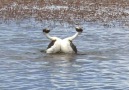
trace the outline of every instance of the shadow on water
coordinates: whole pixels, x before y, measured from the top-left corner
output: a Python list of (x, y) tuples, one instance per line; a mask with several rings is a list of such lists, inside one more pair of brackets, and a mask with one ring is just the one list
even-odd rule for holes
[(115, 52), (114, 48), (113, 50), (99, 51), (100, 50), (96, 51), (86, 51), (88, 52), (81, 51), (80, 53), (80, 51), (76, 54), (65, 54), (61, 53), (53, 54), (47, 54), (46, 55), (45, 50), (41, 50), (41, 52), (43, 55), (44, 60), (53, 61), (64, 60), (72, 62), (76, 61), (78, 59), (85, 59), (85, 61), (88, 60), (116, 60), (120, 57), (115, 57), (115, 54), (117, 50)]
[(44, 57), (45, 60), (55, 60), (53, 61), (58, 60), (66, 60), (71, 62), (72, 61), (76, 60), (76, 55), (72, 54), (46, 54)]
[(46, 60), (50, 60), (54, 61), (58, 60), (56, 61), (61, 60), (65, 60), (70, 61), (70, 62), (75, 60), (77, 55), (75, 54), (68, 54), (60, 53), (52, 54), (48, 54), (44, 51), (46, 50), (44, 50), (39, 51), (43, 54), (43, 58)]

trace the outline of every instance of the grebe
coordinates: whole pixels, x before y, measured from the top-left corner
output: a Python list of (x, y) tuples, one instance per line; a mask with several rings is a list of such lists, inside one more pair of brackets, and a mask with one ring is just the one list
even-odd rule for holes
[(43, 33), (45, 34), (47, 38), (51, 40), (51, 42), (48, 46), (46, 52), (47, 53), (59, 53), (57, 52), (66, 53), (77, 53), (77, 49), (76, 46), (72, 43), (72, 39), (73, 41), (78, 35), (82, 33), (83, 29), (79, 27), (76, 27), (76, 31), (77, 31), (73, 36), (63, 39), (61, 39), (57, 37), (51, 37), (48, 33), (51, 31), (48, 29), (43, 29)]
[(60, 42), (61, 44), (61, 39), (57, 37), (51, 37), (48, 33), (51, 31), (48, 29), (43, 29), (43, 33), (45, 34), (47, 38), (51, 40), (51, 41), (47, 48), (46, 53), (57, 53), (61, 51), (60, 48), (61, 50), (61, 46)]

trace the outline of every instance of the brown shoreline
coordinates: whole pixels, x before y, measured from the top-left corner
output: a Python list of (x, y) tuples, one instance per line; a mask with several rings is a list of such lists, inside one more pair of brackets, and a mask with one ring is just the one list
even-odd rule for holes
[(36, 18), (34, 19), (38, 21), (49, 20), (54, 20), (67, 22), (76, 24), (76, 22), (87, 21), (99, 21), (105, 23), (110, 22), (114, 20), (119, 21), (123, 21), (128, 22), (127, 18), (129, 17), (129, 9), (128, 11), (129, 5), (129, 1), (121, 0), (82, 0), (78, 1), (80, 0), (1, 0), (0, 3), (0, 19), (7, 20), (12, 20), (10, 19), (17, 20), (28, 18)]

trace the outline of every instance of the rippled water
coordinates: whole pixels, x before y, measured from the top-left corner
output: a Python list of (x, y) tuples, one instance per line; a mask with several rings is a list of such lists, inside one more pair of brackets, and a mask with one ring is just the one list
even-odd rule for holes
[[(56, 54), (50, 55), (43, 52), (46, 48), (49, 42), (49, 40), (42, 34), (42, 30), (45, 26), (40, 23), (32, 22), (31, 24), (27, 21), (23, 21), (16, 24), (15, 22), (8, 23), (4, 23), (0, 24), (0, 89), (3, 90), (128, 90), (129, 88), (129, 49), (129, 32), (128, 28), (124, 27), (109, 27), (101, 26), (101, 24), (91, 23), (84, 23), (83, 25), (84, 31), (74, 42), (77, 47), (79, 52), (78, 55)], [(56, 26), (51, 32), (52, 35), (57, 36), (62, 38), (73, 35), (75, 31), (73, 27), (68, 27), (67, 24), (63, 26)]]

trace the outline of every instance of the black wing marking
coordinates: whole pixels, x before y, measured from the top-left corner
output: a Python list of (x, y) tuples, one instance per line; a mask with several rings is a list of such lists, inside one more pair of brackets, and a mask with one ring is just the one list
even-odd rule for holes
[(52, 40), (49, 44), (47, 48), (47, 49), (50, 48), (52, 47), (50, 46), (53, 46), (56, 40)]
[(70, 41), (70, 45), (75, 53), (77, 53), (77, 49), (75, 45), (71, 42), (73, 41)]

